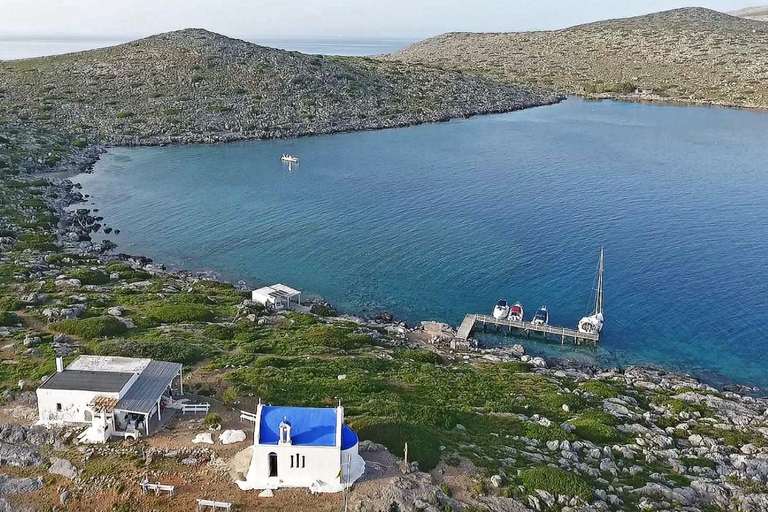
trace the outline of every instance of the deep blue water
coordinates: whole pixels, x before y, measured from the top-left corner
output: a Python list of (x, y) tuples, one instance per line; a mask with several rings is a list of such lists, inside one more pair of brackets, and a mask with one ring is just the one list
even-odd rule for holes
[[(589, 310), (599, 251), (605, 245), (605, 330), (600, 350), (565, 348), (568, 357), (595, 358), (601, 364), (660, 363), (713, 379), (718, 373), (740, 382), (768, 387), (768, 271), (768, 114), (747, 111), (570, 100), (562, 104), (519, 112), (395, 130), (223, 145), (110, 150), (92, 174), (78, 177), (110, 225), (123, 231), (112, 238), (122, 250), (188, 269), (215, 269), (228, 279), (262, 283), (282, 282), (322, 296), (348, 311), (367, 314), (385, 309), (410, 322), (431, 319), (457, 324), (467, 312), (490, 312), (498, 297), (523, 301), (529, 317), (542, 304), (549, 306), (551, 324), (573, 326)], [(300, 167), (289, 173), (278, 159), (285, 151), (302, 157)], [(560, 346), (527, 343), (535, 351), (562, 355)]]

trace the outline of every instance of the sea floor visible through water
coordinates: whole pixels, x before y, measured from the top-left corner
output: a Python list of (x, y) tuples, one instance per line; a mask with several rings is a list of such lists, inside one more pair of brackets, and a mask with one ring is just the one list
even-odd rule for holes
[[(590, 311), (599, 249), (605, 247), (605, 329), (598, 349), (522, 340), (529, 351), (603, 365), (656, 364), (690, 372), (710, 382), (727, 380), (768, 388), (768, 273), (763, 272), (768, 240), (768, 113), (737, 110), (569, 100), (561, 104), (513, 113), (400, 129), (295, 139), (178, 147), (111, 149), (90, 174), (76, 177), (108, 225), (122, 231), (108, 236), (124, 252), (146, 255), (175, 267), (218, 272), (228, 280), (262, 284), (281, 282), (321, 296), (350, 313), (365, 315), (387, 310), (410, 323), (433, 319), (457, 325), (466, 313), (489, 313), (498, 298), (523, 301), (528, 319), (541, 304), (549, 307), (552, 324), (574, 327), (581, 316)], [(300, 156), (300, 164), (290, 173), (279, 159), (286, 152)], [(520, 339), (491, 337), (488, 342), (515, 343)]]

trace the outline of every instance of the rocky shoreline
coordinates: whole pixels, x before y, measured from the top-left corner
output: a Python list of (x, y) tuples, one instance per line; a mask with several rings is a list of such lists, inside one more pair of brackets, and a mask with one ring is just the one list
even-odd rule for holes
[[(457, 364), (529, 367), (532, 375), (545, 377), (557, 390), (558, 401), (563, 401), (561, 414), (584, 402), (598, 404), (598, 410), (576, 420), (557, 421), (554, 410), (548, 414), (520, 412), (513, 417), (532, 432), (542, 428), (541, 434), (509, 437), (505, 463), (513, 468), (530, 463), (574, 473), (595, 483), (589, 501), (564, 491), (541, 489), (515, 497), (488, 493), (477, 497), (475, 502), (496, 510), (513, 510), (522, 504), (533, 510), (606, 510), (627, 509), (650, 510), (701, 510), (705, 505), (720, 510), (759, 511), (768, 507), (768, 399), (749, 396), (746, 389), (722, 392), (690, 376), (658, 368), (634, 366), (623, 369), (554, 365), (542, 358), (529, 356), (521, 345), (494, 349), (472, 349), (460, 352), (448, 350), (440, 342), (453, 334), (449, 325), (426, 323), (411, 329), (388, 314), (372, 320), (350, 316), (335, 317), (329, 308), (322, 318), (328, 325), (358, 323), (358, 333), (396, 350), (428, 349)], [(170, 271), (146, 258), (115, 253), (113, 244), (88, 239), (101, 220), (95, 211), (71, 211), (67, 208), (86, 199), (70, 179), (53, 179), (45, 188), (44, 199), (61, 215), (55, 234), (68, 255), (98, 258), (101, 267), (117, 260), (164, 283), (164, 290), (183, 289), (200, 282), (199, 276), (180, 271)], [(50, 432), (22, 427), (0, 428), (0, 455), (6, 464), (40, 468), (50, 462), (41, 447), (48, 442)], [(417, 471), (402, 477), (408, 484), (422, 486), (410, 496), (392, 491), (400, 510), (409, 510), (417, 496), (420, 504), (437, 488), (433, 477)], [(38, 491), (42, 484), (35, 479), (8, 479), (0, 490), (0, 505), (3, 501), (2, 488), (10, 494)], [(285, 317), (251, 313), (252, 305), (246, 300), (237, 308), (251, 323), (267, 326), (279, 324)], [(31, 258), (25, 262), (33, 272), (29, 279), (59, 274), (45, 259)], [(69, 170), (88, 170), (102, 150), (94, 147), (75, 162)], [(78, 348), (64, 337), (54, 343), (57, 354), (68, 355)], [(502, 473), (490, 477), (491, 488), (515, 477)], [(108, 313), (128, 325), (133, 321), (112, 307)], [(138, 292), (149, 289), (150, 280), (127, 285)], [(72, 290), (100, 288), (72, 282)], [(469, 505), (467, 501), (452, 500), (458, 511)], [(27, 303), (38, 304), (38, 295), (23, 298)], [(70, 305), (74, 319), (83, 310)], [(61, 490), (64, 502), (69, 498), (70, 490)], [(467, 427), (457, 423), (455, 430), (463, 433)], [(39, 343), (30, 338), (29, 351)], [(62, 286), (68, 283), (64, 277), (56, 277)], [(547, 432), (560, 431), (553, 440)], [(422, 510), (438, 511), (432, 504)], [(82, 494), (85, 487), (73, 491)]]

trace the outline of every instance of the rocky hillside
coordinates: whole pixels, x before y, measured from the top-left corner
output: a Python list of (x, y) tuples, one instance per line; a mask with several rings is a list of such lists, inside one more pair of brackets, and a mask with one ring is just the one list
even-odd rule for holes
[(750, 7), (730, 12), (731, 15), (743, 18), (761, 21), (768, 21), (768, 5), (764, 6)]
[(513, 33), (449, 33), (418, 43), (385, 58), (413, 63), (421, 63), (453, 69), (480, 72), (514, 82), (533, 83), (567, 93), (590, 95), (628, 96), (751, 107), (768, 107), (768, 23), (744, 19), (702, 8), (685, 8), (632, 18), (599, 22), (556, 31)]
[(401, 126), (485, 113), (509, 111), (557, 101), (554, 95), (536, 93), (526, 88), (499, 84), (484, 78), (405, 63), (376, 61), (371, 59), (315, 56), (267, 48), (201, 30), (191, 29), (158, 35), (106, 49), (36, 59), (0, 62), (0, 118), (28, 120), (63, 131), (68, 130), (78, 133), (82, 144), (91, 139), (120, 144), (207, 141), (292, 136)]

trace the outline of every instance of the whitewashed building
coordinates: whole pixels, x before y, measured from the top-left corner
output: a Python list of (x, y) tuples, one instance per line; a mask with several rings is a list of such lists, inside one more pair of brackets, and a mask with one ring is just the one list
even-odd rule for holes
[(43, 425), (77, 424), (90, 425), (89, 429), (83, 433), (82, 440), (92, 442), (105, 442), (111, 435), (129, 435), (137, 438), (140, 432), (149, 436), (152, 425), (161, 422), (164, 402), (172, 400), (172, 385), (177, 382), (179, 394), (183, 393), (181, 364), (143, 359), (82, 355), (64, 369), (63, 358), (56, 358), (57, 372), (46, 379), (37, 390), (39, 423)]
[(272, 309), (279, 310), (290, 308), (291, 301), (295, 299), (296, 304), (300, 304), (301, 293), (300, 291), (279, 283), (274, 285), (260, 288), (252, 291), (252, 301)]
[(336, 408), (309, 408), (268, 406), (259, 404), (256, 413), (243, 412), (241, 417), (255, 423), (253, 455), (245, 480), (236, 483), (243, 490), (297, 487), (307, 488), (314, 492), (338, 492), (349, 486), (364, 473), (365, 463), (358, 453), (358, 437), (344, 422), (344, 409), (340, 406)]

